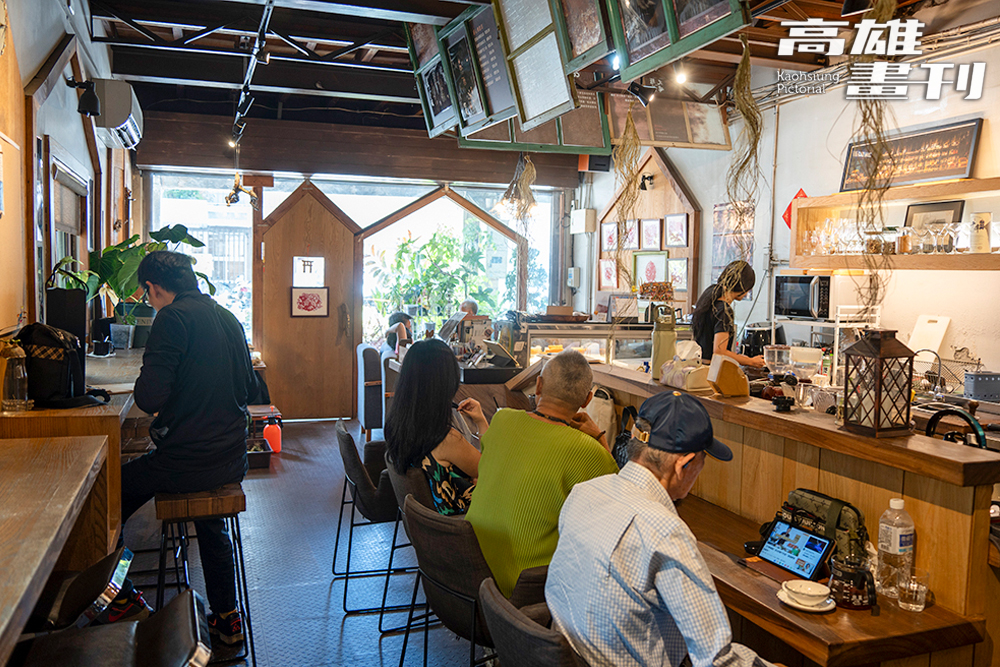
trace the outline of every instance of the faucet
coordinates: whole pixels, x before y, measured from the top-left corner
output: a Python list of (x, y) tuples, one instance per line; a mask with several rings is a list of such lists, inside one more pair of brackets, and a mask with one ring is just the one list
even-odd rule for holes
[(914, 356), (924, 351), (932, 353), (937, 358), (938, 366), (937, 379), (934, 388), (934, 393), (936, 394), (941, 392), (937, 390), (943, 389), (944, 384), (942, 377), (942, 360), (938, 352), (929, 348), (922, 348), (914, 352)]

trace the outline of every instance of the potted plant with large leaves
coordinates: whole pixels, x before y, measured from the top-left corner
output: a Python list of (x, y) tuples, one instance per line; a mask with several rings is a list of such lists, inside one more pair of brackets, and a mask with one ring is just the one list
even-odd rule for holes
[[(115, 308), (116, 317), (120, 323), (136, 327), (132, 346), (139, 347), (144, 345), (154, 313), (152, 308), (143, 302), (137, 275), (139, 265), (144, 257), (151, 252), (168, 248), (169, 244), (203, 247), (205, 243), (190, 235), (185, 225), (177, 224), (149, 233), (151, 241), (141, 242), (138, 233), (116, 245), (91, 252), (89, 256), (90, 270), (71, 270), (76, 261), (73, 257), (62, 258), (52, 273), (63, 276), (69, 284), (86, 290), (88, 302), (99, 295), (108, 297)], [(216, 288), (202, 272), (194, 272), (207, 283), (209, 294), (214, 295)]]

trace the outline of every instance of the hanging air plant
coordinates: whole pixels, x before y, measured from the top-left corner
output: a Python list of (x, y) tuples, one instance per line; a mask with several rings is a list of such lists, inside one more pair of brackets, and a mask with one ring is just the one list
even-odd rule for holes
[(620, 139), (613, 152), (613, 160), (617, 187), (620, 191), (616, 209), (617, 215), (617, 244), (613, 253), (619, 278), (624, 278), (627, 285), (632, 283), (631, 261), (627, 261), (624, 243), (628, 230), (628, 221), (636, 218), (636, 211), (640, 195), (641, 176), (639, 167), (641, 148), (640, 140), (632, 115), (635, 99), (629, 105), (625, 126)]
[[(528, 224), (536, 202), (531, 187), (536, 179), (536, 169), (528, 155), (522, 152), (519, 156), (514, 175), (501, 199), (502, 204), (508, 209), (515, 220), (519, 233), (525, 240), (529, 234)], [(526, 289), (528, 277), (528, 246), (526, 241), (520, 241), (517, 245), (516, 254), (517, 283), (525, 287), (518, 292), (517, 302), (517, 310), (526, 310)]]
[[(727, 198), (733, 211), (734, 220), (733, 235), (739, 259), (752, 264), (754, 208), (761, 176), (759, 150), (763, 129), (763, 115), (752, 93), (751, 84), (751, 66), (750, 51), (746, 35), (740, 35), (743, 51), (734, 79), (732, 95), (735, 107), (744, 123), (734, 148), (734, 155), (728, 171), (726, 184)], [(739, 273), (726, 274), (727, 279), (738, 280)], [(723, 289), (734, 289), (734, 285), (722, 285)]]
[[(868, 274), (865, 280), (857, 285), (858, 298), (866, 313), (883, 301), (892, 266), (888, 256), (881, 253), (884, 241), (884, 197), (890, 185), (895, 168), (895, 161), (887, 142), (887, 127), (892, 121), (891, 110), (885, 99), (862, 98), (858, 101), (853, 135), (860, 141), (868, 144), (871, 154), (865, 165), (863, 186), (859, 193), (854, 218), (858, 237), (869, 241), (862, 250), (862, 257)], [(897, 0), (876, 0), (875, 4), (865, 15), (864, 19), (874, 19), (875, 23), (883, 24), (893, 18), (897, 8)], [(849, 68), (858, 63), (871, 63), (875, 55), (850, 56)], [(869, 252), (869, 248), (878, 248), (878, 252)]]

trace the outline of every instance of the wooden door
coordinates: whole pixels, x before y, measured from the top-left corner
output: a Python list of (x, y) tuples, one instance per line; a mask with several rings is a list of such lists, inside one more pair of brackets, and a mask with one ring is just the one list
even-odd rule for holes
[[(264, 221), (263, 246), (263, 329), (262, 352), (267, 368), (267, 379), (272, 401), (286, 418), (313, 418), (354, 417), (356, 403), (355, 345), (360, 331), (360, 291), (361, 271), (360, 244), (355, 244), (354, 235), (360, 228), (312, 184), (306, 181)], [(322, 317), (292, 317), (293, 257), (324, 257), (324, 284), (328, 290), (327, 315)]]

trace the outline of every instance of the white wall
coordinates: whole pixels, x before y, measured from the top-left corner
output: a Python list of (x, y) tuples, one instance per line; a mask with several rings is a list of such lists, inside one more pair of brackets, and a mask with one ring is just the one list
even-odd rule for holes
[[(759, 285), (766, 269), (767, 249), (773, 224), (775, 258), (786, 263), (789, 256), (789, 231), (780, 216), (800, 187), (810, 196), (822, 196), (838, 192), (847, 146), (851, 140), (855, 103), (844, 100), (844, 87), (828, 89), (825, 94), (790, 100), (776, 109), (764, 110), (765, 125), (760, 150), (762, 177), (756, 210), (754, 263)], [(920, 313), (952, 317), (952, 322), (941, 348), (946, 358), (952, 357), (952, 347), (967, 347), (974, 356), (982, 357), (988, 369), (1000, 370), (1000, 272), (928, 271), (897, 271), (892, 275), (883, 308), (883, 326), (897, 330), (905, 342)], [(915, 89), (909, 101), (892, 105), (896, 129), (905, 130), (924, 128), (976, 117), (985, 118), (973, 175), (976, 179), (1000, 176), (1000, 84), (1000, 45), (976, 52), (947, 58), (944, 63), (987, 62), (983, 99), (967, 102), (961, 93), (945, 92), (940, 101), (925, 101), (921, 89)], [(701, 286), (709, 285), (713, 205), (726, 202), (725, 178), (732, 152), (672, 148), (667, 151), (702, 207)], [(594, 206), (599, 210), (610, 201), (614, 187), (614, 174), (597, 174), (594, 180)], [(736, 303), (737, 322), (765, 320), (768, 316), (766, 290), (751, 314), (748, 303)], [(755, 71), (755, 86), (775, 82), (773, 70)], [(579, 241), (574, 252), (577, 263), (584, 261)], [(742, 126), (738, 123), (730, 128), (734, 142)], [(592, 262), (583, 273), (589, 280), (595, 273)], [(1000, 205), (994, 209), (994, 220), (1000, 219)], [(775, 119), (778, 126), (775, 160)], [(800, 338), (804, 332), (788, 332)], [(577, 309), (586, 304), (577, 299)]]

